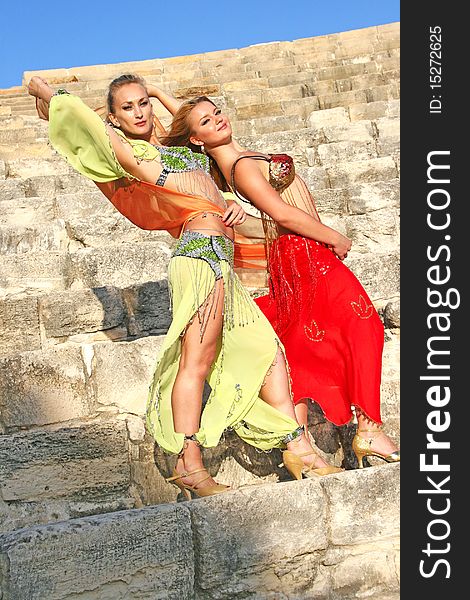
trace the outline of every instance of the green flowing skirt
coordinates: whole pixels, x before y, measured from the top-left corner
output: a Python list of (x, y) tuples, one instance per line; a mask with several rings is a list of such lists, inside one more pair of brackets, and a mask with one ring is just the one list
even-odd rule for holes
[(298, 427), (297, 422), (266, 403), (259, 396), (260, 390), (270, 369), (277, 359), (279, 348), (283, 353), (283, 348), (271, 325), (244, 288), (233, 270), (233, 249), (231, 241), (221, 236), (208, 236), (192, 231), (183, 234), (170, 261), (169, 278), (172, 301), (173, 320), (160, 351), (149, 392), (146, 417), (147, 427), (159, 446), (169, 453), (179, 454), (183, 446), (184, 434), (174, 431), (171, 396), (179, 365), (182, 338), (187, 327), (195, 318), (199, 319), (202, 337), (204, 333), (207, 306), (216, 301), (215, 286), (217, 280), (222, 279), (224, 288), (224, 323), (218, 343), (216, 357), (207, 379), (211, 392), (202, 412), (199, 432), (195, 435), (202, 446), (212, 447), (217, 445), (225, 429), (233, 429), (246, 442), (264, 451), (284, 445), (284, 438)]

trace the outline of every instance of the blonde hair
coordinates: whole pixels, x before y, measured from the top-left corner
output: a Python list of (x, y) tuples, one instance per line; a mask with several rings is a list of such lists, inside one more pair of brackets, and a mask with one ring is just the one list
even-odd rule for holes
[(146, 91), (146, 84), (145, 80), (141, 77), (135, 74), (130, 73), (126, 73), (112, 80), (108, 87), (107, 100), (107, 107), (108, 113), (114, 114), (114, 100), (117, 90), (126, 85), (134, 83), (142, 86)]
[[(189, 140), (192, 134), (189, 124), (189, 116), (195, 106), (203, 102), (209, 102), (216, 108), (216, 104), (206, 96), (199, 96), (194, 98), (187, 100), (181, 105), (173, 117), (172, 122), (166, 134), (160, 135), (158, 140), (165, 146), (184, 146), (188, 147), (195, 152), (202, 152), (201, 146), (194, 144)], [(218, 187), (223, 191), (230, 191), (230, 188), (215, 160), (209, 156), (210, 172)]]

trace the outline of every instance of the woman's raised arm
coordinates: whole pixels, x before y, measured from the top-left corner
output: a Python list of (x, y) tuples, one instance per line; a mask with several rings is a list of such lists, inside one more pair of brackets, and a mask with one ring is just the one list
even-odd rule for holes
[(147, 94), (151, 97), (157, 98), (166, 109), (174, 116), (177, 111), (181, 105), (183, 101), (180, 101), (153, 84), (146, 84)]

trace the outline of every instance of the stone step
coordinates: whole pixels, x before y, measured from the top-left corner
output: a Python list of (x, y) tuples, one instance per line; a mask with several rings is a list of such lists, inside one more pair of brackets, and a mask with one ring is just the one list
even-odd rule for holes
[(166, 241), (149, 241), (129, 244), (123, 243), (118, 247), (84, 248), (71, 253), (64, 252), (42, 251), (5, 255), (0, 266), (0, 287), (4, 296), (11, 294), (34, 294), (38, 290), (60, 290), (98, 287), (107, 285), (125, 287), (140, 283), (165, 279), (167, 266), (171, 251)]
[[(351, 89), (362, 89), (366, 87), (376, 87), (385, 82), (384, 75), (378, 72), (376, 63), (371, 62), (372, 67), (365, 63), (331, 68), (300, 70), (300, 67), (293, 65), (287, 68), (268, 68), (256, 71), (256, 77), (249, 71), (238, 73), (222, 73), (203, 75), (198, 75), (192, 71), (185, 78), (183, 73), (179, 80), (164, 80), (164, 88), (174, 93), (179, 97), (197, 95), (203, 92), (207, 95), (219, 95), (225, 92), (228, 96), (237, 90), (241, 90), (246, 93), (258, 89), (264, 88), (269, 89), (276, 88), (278, 97), (283, 97), (283, 88), (288, 88), (294, 83), (307, 85), (316, 90), (316, 94), (341, 91)], [(109, 79), (102, 83), (102, 88), (94, 87), (90, 90), (85, 83), (70, 84), (68, 88), (71, 93), (76, 93), (90, 105), (94, 108), (105, 104), (107, 86)], [(15, 113), (24, 110), (34, 110), (34, 104), (28, 96), (12, 99), (9, 104)], [(387, 79), (393, 81), (399, 78), (399, 71), (393, 71), (389, 70)], [(149, 79), (149, 82), (158, 83)], [(393, 65), (397, 69), (397, 63)], [(204, 90), (205, 85), (208, 89)]]
[(38, 293), (23, 297), (14, 296), (0, 300), (0, 316), (2, 324), (0, 335), (0, 356), (10, 356), (24, 351), (45, 349), (65, 342), (90, 343), (101, 340), (121, 340), (141, 336), (165, 333), (170, 323), (170, 314), (168, 286), (166, 281), (154, 281), (135, 285), (122, 289), (113, 286), (48, 293)]
[[(121, 411), (140, 415), (144, 414), (148, 388), (154, 368), (157, 354), (164, 336), (158, 335), (120, 342), (70, 343), (23, 352), (0, 359), (0, 390), (1, 423), (6, 433), (22, 428), (38, 427), (96, 416), (98, 412), (105, 410)], [(63, 315), (63, 322), (57, 321), (57, 310), (50, 318), (56, 317), (56, 325), (61, 326), (68, 315)]]
[(60, 219), (56, 219), (49, 223), (40, 225), (0, 225), (0, 255), (17, 254), (21, 254), (34, 251), (66, 251), (70, 249), (71, 241), (67, 231), (66, 223)]
[[(192, 502), (168, 504), (68, 520), (9, 533), (1, 537), (2, 593), (11, 600), (96, 600), (106, 598), (163, 598), (183, 600), (232, 600), (255, 596), (273, 600), (279, 597), (360, 599), (365, 591), (379, 600), (399, 598), (399, 464), (379, 467), (359, 470), (304, 481), (252, 486)], [(260, 523), (270, 524), (268, 528), (260, 536)], [(364, 563), (370, 567), (364, 581)]]
[[(9, 177), (5, 180), (0, 180), (0, 201), (2, 208), (8, 206), (3, 202), (15, 200), (13, 201), (23, 202), (25, 198), (40, 197), (45, 204), (50, 199), (62, 194), (82, 193), (88, 191), (96, 193), (97, 189), (94, 183), (76, 172), (67, 170), (65, 173), (56, 175), (34, 175), (22, 177)], [(36, 160), (32, 159), (31, 165), (33, 171)], [(21, 168), (25, 170), (25, 165)], [(55, 158), (56, 161), (61, 159)]]
[(107, 247), (116, 244), (162, 240), (172, 241), (166, 232), (141, 230), (119, 213), (101, 192), (95, 188), (96, 191), (84, 191), (66, 194), (56, 194), (55, 197), (37, 198), (29, 197), (21, 199), (17, 198), (2, 201), (2, 215), (0, 215), (0, 252), (10, 254), (44, 250), (62, 250), (71, 252), (84, 247)]
[(14, 529), (76, 516), (105, 512), (134, 507), (135, 503), (131, 489), (130, 442), (125, 420), (114, 417), (106, 422), (94, 420), (73, 424), (53, 426), (39, 430), (0, 435), (0, 531), (5, 532)]

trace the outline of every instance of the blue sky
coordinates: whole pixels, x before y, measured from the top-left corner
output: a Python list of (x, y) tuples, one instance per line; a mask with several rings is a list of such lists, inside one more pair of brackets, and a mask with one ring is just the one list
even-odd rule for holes
[(400, 21), (400, 2), (395, 0), (233, 0), (216, 2), (212, 0), (110, 0), (98, 2), (90, 0), (66, 1), (9, 0), (2, 3), (0, 31), (0, 88), (21, 85), (23, 72), (28, 70), (60, 68), (177, 56), (233, 48), (239, 48), (259, 43), (291, 40)]

